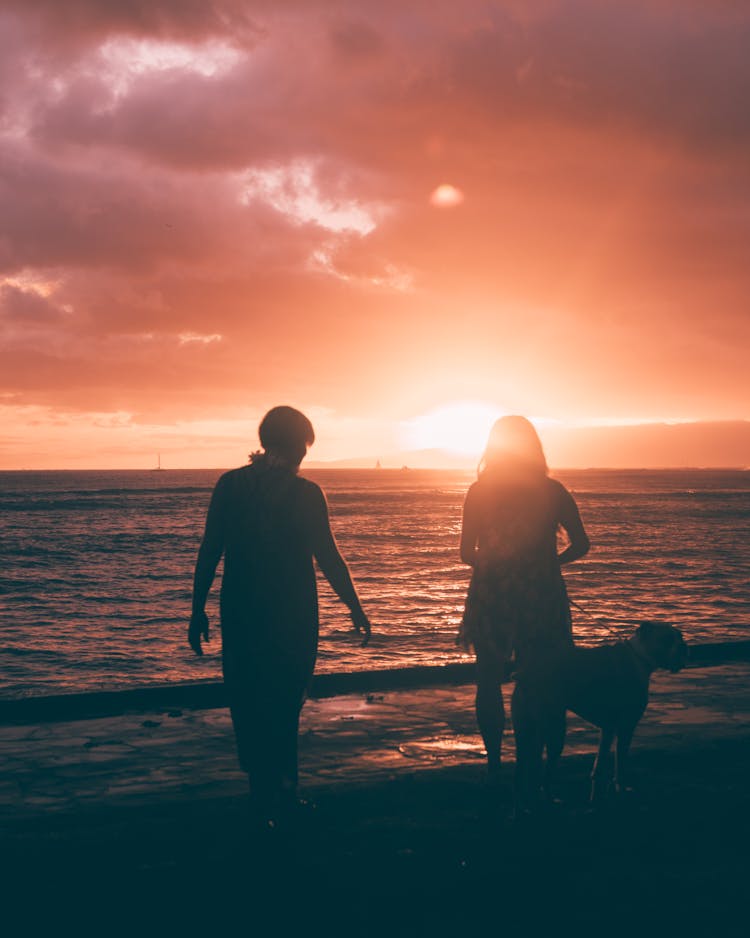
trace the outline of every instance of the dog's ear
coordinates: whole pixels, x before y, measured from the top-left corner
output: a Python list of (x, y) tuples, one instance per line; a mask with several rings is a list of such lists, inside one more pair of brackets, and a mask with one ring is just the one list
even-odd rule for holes
[(683, 638), (682, 633), (679, 629), (672, 628), (672, 643), (669, 652), (669, 657), (668, 668), (672, 673), (676, 673), (683, 669), (687, 664), (689, 659), (689, 647)]

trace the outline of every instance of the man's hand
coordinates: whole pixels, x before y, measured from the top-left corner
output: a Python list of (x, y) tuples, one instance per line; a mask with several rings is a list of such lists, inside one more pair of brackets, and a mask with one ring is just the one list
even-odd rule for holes
[(369, 643), (371, 636), (371, 626), (368, 618), (362, 609), (358, 608), (350, 613), (355, 631), (364, 635), (362, 643), (363, 648)]
[(209, 624), (207, 616), (205, 612), (193, 612), (188, 629), (188, 641), (195, 654), (199, 656), (203, 656), (203, 651), (201, 643), (202, 638), (206, 641), (210, 641), (209, 630)]

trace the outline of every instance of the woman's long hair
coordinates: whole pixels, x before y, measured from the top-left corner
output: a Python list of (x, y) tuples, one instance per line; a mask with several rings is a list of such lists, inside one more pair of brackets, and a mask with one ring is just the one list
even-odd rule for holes
[(499, 418), (491, 429), (486, 447), (479, 463), (478, 476), (482, 478), (486, 473), (507, 475), (531, 479), (547, 476), (549, 471), (541, 442), (535, 428), (529, 420), (521, 416), (510, 415)]

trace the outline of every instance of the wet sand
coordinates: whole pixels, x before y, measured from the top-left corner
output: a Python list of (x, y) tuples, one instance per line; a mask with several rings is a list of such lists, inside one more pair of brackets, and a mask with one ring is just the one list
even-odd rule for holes
[(745, 935), (750, 734), (750, 664), (737, 663), (653, 677), (651, 703), (634, 739), (632, 765), (638, 791), (592, 814), (585, 803), (597, 732), (572, 717), (559, 787), (565, 803), (531, 823), (511, 820), (512, 734), (507, 734), (507, 786), (491, 791), (484, 783), (481, 743), (475, 729), (471, 686), (395, 691), (308, 701), (303, 714), (300, 746), (301, 786), (318, 807), (292, 828), (270, 832), (254, 828), (248, 817), (244, 777), (237, 768), (228, 714), (223, 710), (138, 711), (97, 719), (1, 727), (0, 817), (4, 831), (6, 910), (23, 916), (25, 934), (43, 934), (52, 926), (106, 934), (114, 923), (146, 934), (175, 929), (189, 934), (230, 927), (237, 934), (451, 934), (490, 928), (491, 933), (557, 935), (591, 930), (603, 934)]

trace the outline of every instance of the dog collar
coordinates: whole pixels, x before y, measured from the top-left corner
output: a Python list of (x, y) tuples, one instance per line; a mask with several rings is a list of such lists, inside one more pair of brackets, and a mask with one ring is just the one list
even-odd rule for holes
[(641, 646), (632, 639), (627, 639), (625, 643), (636, 657), (645, 663), (650, 672), (657, 669), (658, 664)]

